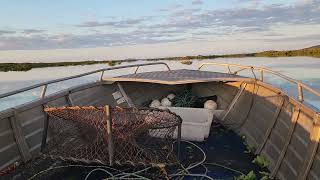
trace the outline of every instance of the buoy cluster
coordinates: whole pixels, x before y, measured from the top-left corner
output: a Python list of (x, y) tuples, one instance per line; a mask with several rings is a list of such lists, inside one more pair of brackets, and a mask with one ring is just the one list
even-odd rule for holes
[[(152, 101), (149, 106), (149, 107), (153, 108), (166, 107), (171, 107), (173, 103), (173, 101), (176, 96), (175, 94), (171, 93), (162, 99), (161, 100), (161, 101), (157, 99), (152, 100)], [(207, 100), (206, 102), (205, 100), (205, 104), (204, 102), (203, 108), (212, 110), (216, 110), (217, 108), (217, 103), (215, 101), (211, 100)]]

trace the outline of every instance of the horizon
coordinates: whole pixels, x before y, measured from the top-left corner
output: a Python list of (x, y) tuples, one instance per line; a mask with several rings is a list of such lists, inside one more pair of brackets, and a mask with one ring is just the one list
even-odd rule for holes
[(232, 0), (227, 2), (203, 0), (190, 0), (138, 1), (122, 0), (114, 2), (100, 1), (50, 1), (46, 0), (38, 2), (12, 0), (1, 2), (2, 9), (0, 16), (4, 17), (0, 23), (0, 62), (38, 62), (117, 59), (140, 58), (152, 58), (178, 56), (220, 54), (249, 53), (270, 50), (286, 50), (299, 49), (320, 44), (320, 0), (283, 0), (279, 1), (249, 0)]

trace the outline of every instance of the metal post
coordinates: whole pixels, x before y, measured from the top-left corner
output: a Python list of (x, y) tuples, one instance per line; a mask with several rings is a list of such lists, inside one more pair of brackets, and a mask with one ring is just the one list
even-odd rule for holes
[(71, 91), (69, 91), (66, 97), (67, 102), (69, 106), (73, 106), (74, 105), (73, 101), (71, 97)]
[(137, 73), (140, 66), (137, 66), (134, 73), (135, 75)]
[(47, 88), (47, 85), (44, 85), (42, 88), (42, 90), (40, 96), (41, 99), (45, 97), (46, 92)]
[(104, 71), (101, 72), (100, 81), (103, 81)]
[(302, 101), (304, 100), (302, 87), (300, 83), (297, 84), (298, 94), (298, 99), (300, 102), (304, 102)]
[(260, 71), (260, 78), (263, 83), (264, 80), (264, 74), (262, 68)]
[(15, 109), (14, 111), (14, 115), (9, 117), (10, 122), (12, 129), (13, 134), (15, 141), (16, 144), (20, 153), (20, 155), (23, 161), (26, 162), (30, 160), (31, 159), (31, 155), (29, 150), (30, 150), (28, 145), (26, 141), (26, 137), (24, 135), (22, 128), (21, 122), (17, 118), (17, 113)]
[(124, 89), (120, 83), (118, 82), (117, 81), (117, 85), (123, 97), (127, 103), (129, 107), (135, 107), (135, 106), (131, 99), (126, 93)]
[(110, 112), (109, 105), (107, 105), (104, 107), (105, 113), (105, 117), (107, 121), (107, 127), (108, 141), (108, 145), (109, 161), (109, 165), (112, 166), (114, 161), (113, 162), (114, 151), (114, 147), (112, 135), (112, 120)]
[[(47, 140), (47, 136), (49, 121), (49, 117), (46, 112), (44, 112), (45, 114), (44, 124), (44, 128), (42, 136), (41, 148), (41, 152), (43, 152), (45, 148)], [(43, 108), (45, 108), (44, 105)]]
[(231, 70), (229, 66), (227, 66), (228, 70), (228, 73), (231, 74), (232, 74)]
[(178, 152), (177, 151), (178, 161), (180, 161), (181, 147), (181, 129), (182, 123), (181, 121), (178, 125), (178, 129), (177, 140), (177, 150)]

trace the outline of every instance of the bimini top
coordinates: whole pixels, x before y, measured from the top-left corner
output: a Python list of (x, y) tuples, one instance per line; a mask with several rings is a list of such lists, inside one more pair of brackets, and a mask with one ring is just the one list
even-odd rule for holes
[(218, 81), (249, 81), (253, 79), (251, 78), (245, 77), (233, 74), (214, 72), (195, 70), (180, 69), (178, 70), (162, 71), (158, 71), (139, 73), (132, 74), (120, 76), (109, 78), (103, 78), (103, 80), (108, 81), (114, 82), (118, 81), (124, 81), (129, 82), (127, 81), (136, 82), (143, 82), (163, 84), (167, 84), (171, 85), (178, 84), (195, 83), (199, 82)]

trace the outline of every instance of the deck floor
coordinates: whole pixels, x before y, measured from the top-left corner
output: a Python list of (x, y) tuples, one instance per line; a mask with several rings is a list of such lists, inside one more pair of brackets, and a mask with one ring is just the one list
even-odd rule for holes
[[(203, 142), (196, 142), (194, 143), (206, 153), (206, 162), (190, 170), (190, 173), (199, 174), (205, 174), (215, 179), (233, 179), (241, 174), (226, 168), (231, 168), (246, 174), (251, 171), (254, 171), (257, 179), (260, 179), (260, 171), (267, 171), (266, 169), (262, 169), (253, 163), (254, 155), (245, 153), (246, 149), (242, 139), (234, 132), (225, 128), (219, 124), (213, 122), (209, 138)], [(88, 166), (101, 166), (101, 164), (87, 164), (72, 162), (68, 162), (60, 160), (55, 160), (42, 158), (38, 158), (33, 161), (25, 165), (20, 166), (16, 171), (1, 178), (8, 179), (26, 179), (31, 177), (40, 172), (42, 174), (37, 175), (35, 179), (56, 179), (62, 177), (68, 177), (68, 179), (84, 179), (90, 171), (94, 170), (94, 167), (85, 167)], [(181, 164), (186, 167), (201, 161), (203, 158), (203, 153), (196, 147), (188, 143), (182, 141), (181, 148), (182, 146), (181, 157)], [(146, 172), (144, 175), (152, 179), (161, 179), (159, 175), (159, 170), (154, 169), (150, 172)], [(96, 172), (89, 179), (103, 178), (108, 177), (108, 174), (101, 172)], [(173, 174), (177, 172), (180, 167), (170, 166), (165, 168), (168, 174)], [(133, 170), (142, 169), (145, 167), (134, 167)], [(56, 168), (65, 166), (64, 168), (54, 169)], [(185, 177), (185, 179), (195, 179), (191, 178)], [(51, 170), (46, 170), (51, 168)]]

